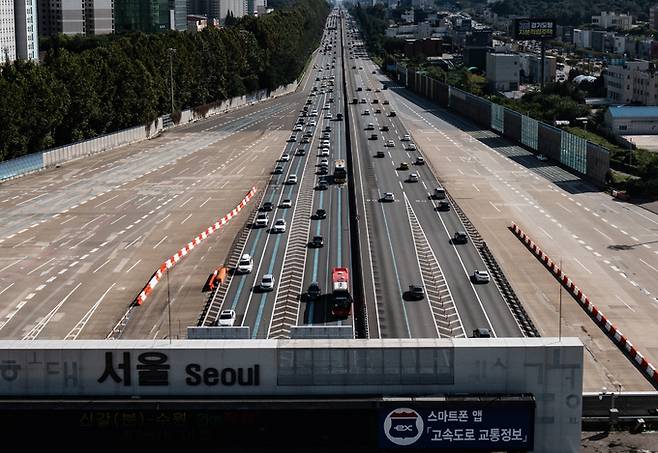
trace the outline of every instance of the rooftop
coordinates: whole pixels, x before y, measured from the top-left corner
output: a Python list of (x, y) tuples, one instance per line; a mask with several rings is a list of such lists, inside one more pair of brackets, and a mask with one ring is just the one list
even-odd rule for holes
[(609, 109), (610, 115), (614, 118), (658, 118), (658, 106), (618, 106), (616, 107), (610, 107)]

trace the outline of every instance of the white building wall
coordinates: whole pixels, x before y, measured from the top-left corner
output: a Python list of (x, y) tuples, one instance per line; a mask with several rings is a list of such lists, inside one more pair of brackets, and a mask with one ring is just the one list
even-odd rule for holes
[(14, 0), (0, 0), (0, 63), (3, 63), (7, 61), (14, 61), (16, 58), (16, 38), (15, 25)]

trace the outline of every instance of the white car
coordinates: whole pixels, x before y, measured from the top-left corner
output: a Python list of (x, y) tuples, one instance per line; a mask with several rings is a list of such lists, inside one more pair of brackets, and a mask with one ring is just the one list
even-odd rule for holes
[(293, 131), (297, 132), (295, 131), (302, 131), (302, 126), (298, 124), (298, 125), (295, 126), (293, 130)]
[(419, 175), (416, 173), (410, 173), (408, 178), (408, 182), (418, 182), (419, 180)]
[(292, 185), (297, 184), (298, 180), (297, 175), (293, 174), (289, 175), (289, 176), (287, 180), (287, 184)]
[(318, 123), (314, 120), (312, 120), (309, 122), (309, 126), (315, 127), (317, 124)]
[(368, 123), (368, 124), (365, 129), (366, 130), (374, 130), (374, 124), (372, 123)]
[(387, 147), (395, 147), (395, 144), (393, 140), (387, 140), (386, 144), (384, 145)]
[(321, 157), (327, 157), (329, 154), (329, 148), (322, 148), (318, 154)]
[(269, 223), (269, 219), (266, 213), (259, 213), (255, 221), (255, 226), (260, 227), (266, 227)]
[(288, 162), (290, 159), (290, 155), (286, 153), (287, 154), (283, 154), (280, 159), (281, 162)]
[(390, 202), (396, 201), (395, 200), (395, 196), (394, 194), (390, 192), (387, 192), (384, 194), (383, 201)]
[(472, 280), (476, 283), (487, 283), (490, 281), (490, 277), (487, 271), (475, 270), (472, 276)]
[(410, 141), (410, 136), (409, 134), (405, 134), (401, 140), (402, 141)]
[(319, 116), (318, 115), (318, 114), (317, 110), (313, 110), (310, 115), (310, 116), (315, 117)]
[(277, 219), (274, 223), (272, 230), (273, 233), (282, 233), (286, 231), (286, 223), (285, 219)]
[(292, 206), (292, 201), (289, 199), (285, 199), (281, 201), (280, 208), (291, 208)]
[(320, 145), (320, 147), (326, 148), (330, 147), (330, 141), (328, 140), (323, 140)]
[(406, 148), (406, 149), (410, 151), (414, 151), (418, 149), (414, 143), (409, 143)]
[(243, 254), (238, 263), (237, 270), (238, 273), (251, 273), (253, 269), (253, 258), (248, 254)]
[(325, 115), (326, 118), (328, 119), (332, 119), (332, 114), (331, 112), (327, 112)]
[(289, 139), (288, 138), (288, 142), (296, 142), (296, 135), (291, 135)]
[(263, 291), (269, 291), (273, 290), (274, 286), (274, 278), (272, 274), (264, 274), (262, 278), (260, 284), (260, 289)]
[(217, 326), (223, 326), (230, 327), (234, 325), (236, 318), (236, 314), (234, 310), (227, 309), (222, 311), (217, 321)]

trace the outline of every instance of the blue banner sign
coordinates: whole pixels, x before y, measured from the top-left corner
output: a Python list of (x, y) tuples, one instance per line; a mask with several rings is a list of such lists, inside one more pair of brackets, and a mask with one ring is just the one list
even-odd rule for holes
[(380, 448), (411, 448), (491, 450), (533, 450), (533, 446), (535, 401), (531, 398), (510, 400), (491, 399), (476, 401), (454, 401), (444, 400), (436, 401), (431, 407), (427, 406), (411, 408), (390, 406), (380, 411)]

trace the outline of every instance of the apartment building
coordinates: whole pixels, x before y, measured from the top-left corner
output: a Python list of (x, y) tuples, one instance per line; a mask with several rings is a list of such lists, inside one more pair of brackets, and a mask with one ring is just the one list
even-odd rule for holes
[(654, 64), (645, 60), (621, 60), (614, 61), (606, 67), (603, 73), (605, 81), (608, 99), (612, 102), (618, 104), (638, 104), (650, 106), (654, 106), (658, 105), (658, 75)]
[(15, 25), (14, 0), (0, 0), (0, 64), (9, 61), (14, 61), (16, 58), (16, 34)]
[(69, 35), (95, 35), (110, 34), (115, 31), (115, 21), (114, 16), (115, 0), (38, 0), (38, 22), (39, 34), (46, 35), (64, 34)]
[(620, 14), (613, 12), (608, 12), (602, 11), (599, 16), (592, 16), (592, 25), (602, 28), (607, 29), (612, 28), (616, 28), (622, 30), (628, 30), (632, 27), (633, 21), (633, 17), (627, 14)]

